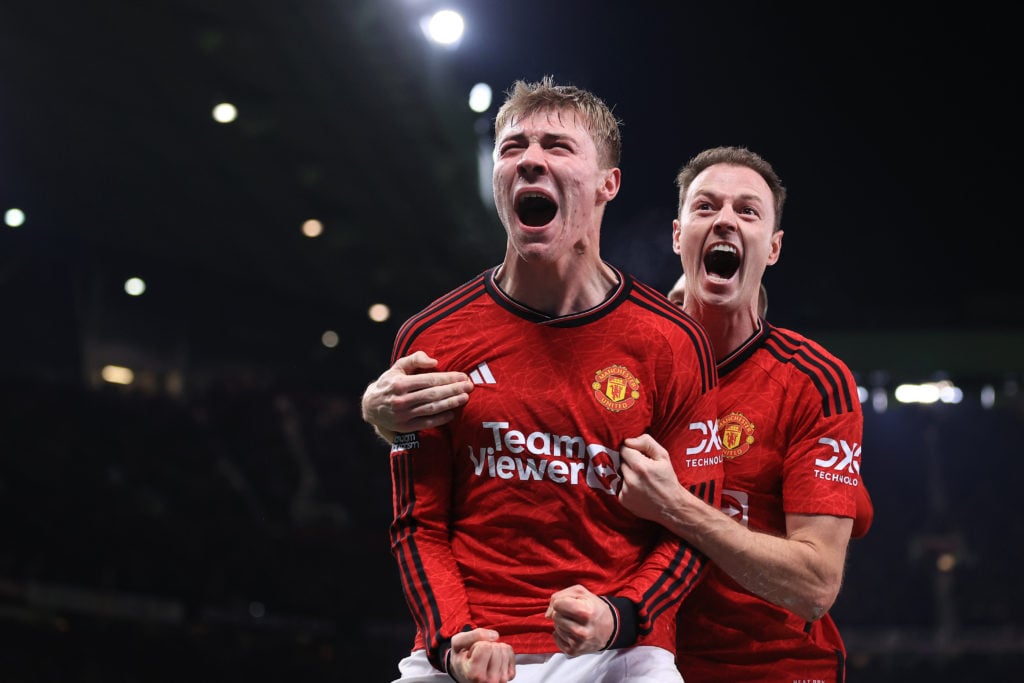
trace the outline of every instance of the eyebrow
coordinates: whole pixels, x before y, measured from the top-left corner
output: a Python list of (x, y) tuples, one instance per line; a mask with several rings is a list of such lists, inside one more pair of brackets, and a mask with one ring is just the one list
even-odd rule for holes
[[(560, 140), (566, 140), (575, 142), (576, 138), (567, 133), (543, 133), (540, 137), (541, 143), (548, 143)], [(521, 140), (530, 137), (524, 132), (519, 132), (507, 134), (499, 137), (499, 143), (511, 140)]]
[[(736, 199), (750, 203), (748, 202), (764, 203), (765, 201), (761, 196), (755, 193), (745, 193), (737, 195)], [(723, 197), (722, 193), (712, 191), (705, 189), (701, 189), (693, 195), (693, 200), (696, 200), (703, 196), (709, 197), (714, 199), (719, 200)]]

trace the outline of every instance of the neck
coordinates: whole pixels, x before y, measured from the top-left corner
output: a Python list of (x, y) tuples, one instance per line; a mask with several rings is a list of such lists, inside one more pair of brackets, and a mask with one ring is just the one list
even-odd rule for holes
[(505, 259), (495, 275), (495, 282), (508, 296), (524, 305), (553, 317), (558, 317), (575, 314), (598, 306), (614, 292), (619, 282), (618, 274), (611, 266), (600, 260), (573, 260), (556, 264), (528, 262), (519, 258)]
[(702, 323), (708, 334), (715, 352), (716, 361), (721, 361), (738, 348), (753, 335), (760, 325), (760, 320), (753, 308), (745, 308), (741, 310), (696, 305), (686, 305), (686, 311)]

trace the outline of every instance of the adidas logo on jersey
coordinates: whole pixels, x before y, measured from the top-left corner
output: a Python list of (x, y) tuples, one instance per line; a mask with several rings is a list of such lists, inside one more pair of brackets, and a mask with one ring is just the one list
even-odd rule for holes
[(489, 368), (486, 362), (482, 362), (477, 365), (469, 374), (474, 385), (489, 384), (496, 384), (496, 381)]

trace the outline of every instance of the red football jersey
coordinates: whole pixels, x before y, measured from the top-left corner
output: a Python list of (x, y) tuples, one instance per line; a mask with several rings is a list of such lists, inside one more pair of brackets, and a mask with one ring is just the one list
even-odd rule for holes
[[(854, 378), (845, 364), (813, 340), (762, 321), (762, 329), (720, 364), (719, 429), (726, 474), (721, 508), (750, 529), (777, 535), (785, 535), (785, 514), (825, 514), (855, 518), (855, 532), (866, 533), (874, 513), (860, 474), (863, 416)], [(687, 683), (727, 682), (744, 683), (842, 682), (845, 675), (845, 646), (829, 614), (811, 624), (789, 611), (753, 595), (712, 564), (679, 613), (677, 661)]]
[(476, 385), (469, 402), (450, 425), (396, 437), (391, 453), (394, 515), (390, 536), (407, 601), (418, 629), (414, 648), (425, 647), (435, 667), (452, 635), (467, 626), (495, 628), (518, 654), (557, 652), (551, 621), (544, 617), (551, 594), (578, 583), (596, 594), (635, 603), (635, 623), (618, 625), (637, 635), (636, 644), (655, 645), (675, 651), (675, 612), (703, 570), (705, 559), (659, 525), (636, 517), (619, 504), (620, 466), (618, 449), (625, 438), (649, 432), (673, 454), (678, 478), (709, 503), (719, 504), (723, 469), (717, 434), (717, 371), (705, 330), (657, 291), (622, 273), (616, 292), (601, 305), (575, 315), (552, 318), (512, 301), (495, 285), (491, 269), (439, 299), (404, 323), (395, 340), (393, 360), (420, 349), (439, 360), (439, 368), (468, 372)]

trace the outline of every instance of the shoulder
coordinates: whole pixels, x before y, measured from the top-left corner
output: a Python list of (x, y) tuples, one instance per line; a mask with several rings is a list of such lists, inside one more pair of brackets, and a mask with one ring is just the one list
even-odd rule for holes
[(489, 271), (485, 271), (436, 299), (418, 312), (409, 317), (400, 327), (396, 337), (396, 344), (400, 355), (404, 355), (404, 350), (410, 348), (417, 338), (433, 328), (456, 322), (474, 302), (481, 300), (487, 293)]
[(762, 347), (775, 361), (786, 368), (790, 374), (789, 383), (803, 384), (808, 391), (812, 391), (820, 397), (824, 413), (828, 415), (856, 411), (860, 405), (855, 379), (847, 364), (818, 342), (796, 331), (770, 325)]
[(767, 324), (768, 329), (765, 337), (764, 346), (775, 356), (781, 360), (802, 359), (814, 363), (823, 363), (848, 370), (847, 365), (836, 355), (817, 341), (796, 331)]
[(669, 330), (677, 330), (691, 337), (707, 339), (707, 335), (702, 325), (686, 313), (677, 305), (668, 299), (666, 295), (642, 281), (630, 275), (624, 275), (628, 283), (628, 300), (640, 309), (647, 319), (649, 324), (656, 327), (663, 326)]
[[(629, 276), (628, 300), (634, 310), (629, 333), (642, 340), (650, 355), (654, 355), (662, 362), (678, 368), (685, 367), (696, 370), (701, 378), (701, 386), (706, 390), (718, 385), (718, 379), (714, 352), (706, 331), (698, 321), (684, 312), (661, 292), (641, 281)], [(670, 371), (667, 376), (675, 377), (680, 372)]]

